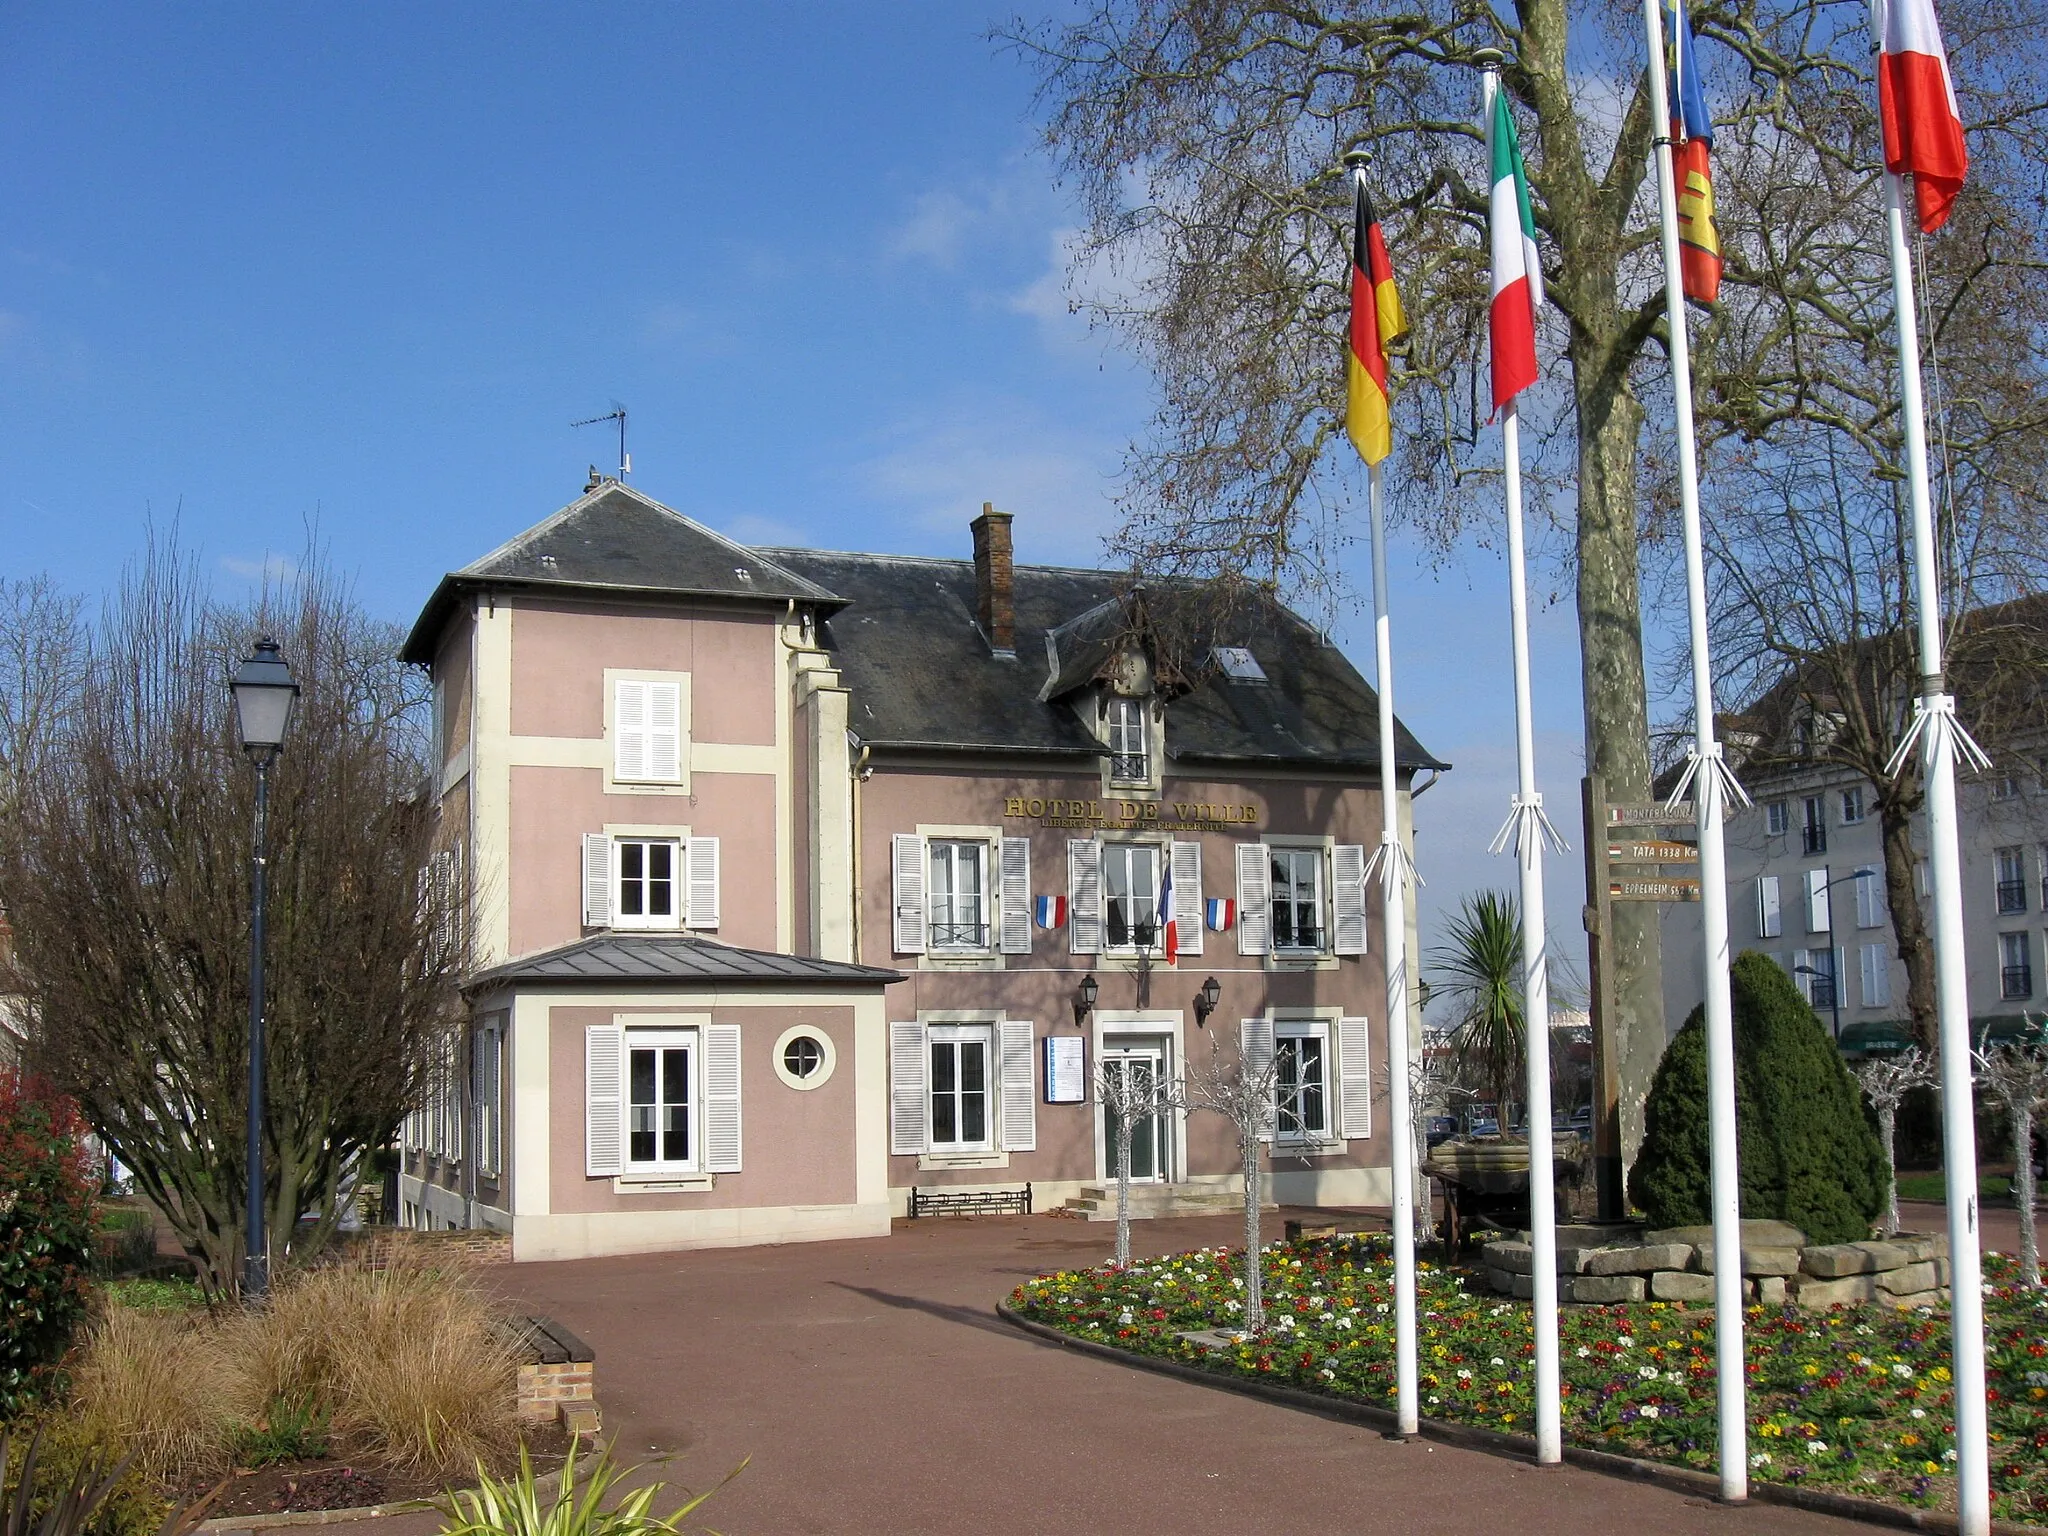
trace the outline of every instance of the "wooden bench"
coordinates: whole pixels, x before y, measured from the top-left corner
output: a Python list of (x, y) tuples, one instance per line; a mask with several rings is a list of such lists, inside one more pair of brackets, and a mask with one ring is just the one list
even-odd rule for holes
[(1032, 1215), (1032, 1188), (1028, 1183), (1020, 1189), (992, 1190), (961, 1190), (912, 1188), (909, 1193), (908, 1216), (913, 1220), (926, 1216), (950, 1215), (1001, 1214)]

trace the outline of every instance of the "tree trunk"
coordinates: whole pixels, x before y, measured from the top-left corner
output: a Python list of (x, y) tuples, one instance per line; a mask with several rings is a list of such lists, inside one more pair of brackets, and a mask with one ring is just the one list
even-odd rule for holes
[(1878, 802), (1884, 853), (1886, 890), (1896, 951), (1907, 972), (1907, 1008), (1913, 1034), (1921, 1049), (1931, 1053), (1939, 1050), (1934, 958), (1926, 911), (1918, 890), (1918, 853), (1911, 837), (1920, 796), (1904, 801), (1881, 795)]
[(1262, 1254), (1261, 1249), (1259, 1142), (1254, 1133), (1241, 1139), (1245, 1197), (1244, 1204), (1246, 1248), (1244, 1327), (1248, 1333), (1256, 1333), (1264, 1327), (1262, 1292)]
[(1899, 1231), (1901, 1224), (1897, 1183), (1895, 1144), (1896, 1105), (1888, 1103), (1878, 1105), (1879, 1133), (1885, 1156), (1888, 1183), (1886, 1208), (1882, 1236), (1891, 1237)]
[(2034, 1206), (2036, 1193), (2032, 1157), (2032, 1105), (2024, 1103), (2014, 1106), (2012, 1115), (2016, 1159), (2015, 1178), (2016, 1202), (2019, 1214), (2020, 1262), (2022, 1283), (2032, 1287), (2041, 1286), (2041, 1274), (2037, 1228)]
[[(1651, 794), (1646, 687), (1639, 607), (1636, 456), (1644, 415), (1626, 382), (1627, 359), (1612, 342), (1619, 323), (1610, 295), (1578, 305), (1572, 348), (1579, 428), (1577, 534), (1577, 590), (1587, 767), (1605, 779), (1610, 801), (1647, 801)], [(1621, 1154), (1624, 1180), (1644, 1136), (1644, 1103), (1667, 1040), (1663, 1011), (1659, 908), (1649, 903), (1611, 903), (1610, 932), (1602, 935), (1601, 955), (1609, 970), (1616, 1017), (1605, 1022), (1619, 1078)]]

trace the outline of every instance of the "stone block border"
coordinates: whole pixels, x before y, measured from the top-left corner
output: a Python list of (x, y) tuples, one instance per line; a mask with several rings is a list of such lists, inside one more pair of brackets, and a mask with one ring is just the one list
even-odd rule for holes
[[(1074, 1336), (1025, 1317), (999, 1301), (994, 1309), (999, 1319), (1040, 1340), (1144, 1370), (1381, 1430), (1389, 1438), (1398, 1438), (1396, 1413), (1384, 1408), (1207, 1369), (1177, 1361), (1138, 1354)], [(1752, 1480), (1750, 1502), (1775, 1504), (1892, 1528), (1956, 1536), (1957, 1518), (1944, 1512), (1919, 1510), (1845, 1494)], [(1719, 1479), (1713, 1474), (1567, 1444), (1562, 1448), (1565, 1462), (1610, 1476), (1653, 1483), (1693, 1497), (1719, 1502)], [(1419, 1423), (1420, 1437), (1534, 1464), (1534, 1437), (1424, 1418)], [(2048, 1536), (2048, 1527), (2005, 1521), (1992, 1521), (1993, 1536)]]
[[(1940, 1305), (1947, 1299), (1948, 1245), (1944, 1234), (1899, 1234), (1887, 1240), (1808, 1246), (1803, 1233), (1779, 1221), (1742, 1222), (1743, 1298), (1746, 1304), (1825, 1306), (1848, 1302), (1881, 1301), (1904, 1307)], [(1646, 1231), (1638, 1227), (1559, 1228), (1557, 1246), (1560, 1301), (1598, 1305), (1647, 1300), (1712, 1302), (1714, 1249), (1711, 1227), (1690, 1227)], [(1488, 1242), (1481, 1251), (1488, 1284), (1496, 1293), (1527, 1299), (1533, 1295), (1533, 1253), (1526, 1238)]]

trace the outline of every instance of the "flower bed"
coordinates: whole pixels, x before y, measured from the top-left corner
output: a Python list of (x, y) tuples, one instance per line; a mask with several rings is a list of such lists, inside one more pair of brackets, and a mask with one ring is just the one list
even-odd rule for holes
[[(1392, 1264), (1385, 1238), (1341, 1238), (1269, 1246), (1265, 1253), (1267, 1329), (1222, 1349), (1189, 1340), (1185, 1332), (1237, 1329), (1241, 1313), (1243, 1251), (1199, 1250), (1127, 1267), (1058, 1272), (1018, 1286), (1009, 1303), (1019, 1315), (1090, 1341), (1390, 1407), (1394, 1397)], [(1946, 1315), (1867, 1302), (1830, 1308), (1752, 1307), (1746, 1312), (1752, 1478), (1822, 1487), (1924, 1507), (1952, 1505), (1953, 1424)], [(1671, 1301), (1566, 1309), (1560, 1317), (1564, 1433), (1572, 1443), (1705, 1469), (1715, 1463), (1715, 1380), (1710, 1310)], [(1491, 1295), (1472, 1275), (1418, 1264), (1420, 1386), (1424, 1416), (1528, 1434), (1532, 1429), (1533, 1342), (1528, 1306)], [(2003, 1519), (2036, 1520), (2048, 1513), (2048, 1292), (2019, 1288), (2010, 1262), (1987, 1255), (1986, 1309), (1994, 1512)]]

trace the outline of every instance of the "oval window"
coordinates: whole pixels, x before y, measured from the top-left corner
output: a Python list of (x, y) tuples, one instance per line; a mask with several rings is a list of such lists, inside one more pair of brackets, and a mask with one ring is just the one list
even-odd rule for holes
[(784, 1066), (791, 1076), (800, 1079), (809, 1079), (822, 1067), (823, 1052), (819, 1042), (813, 1036), (803, 1035), (792, 1040), (784, 1047), (783, 1058)]
[(822, 1086), (834, 1074), (835, 1052), (829, 1035), (816, 1026), (799, 1024), (784, 1031), (776, 1041), (771, 1061), (778, 1078), (790, 1088), (809, 1090)]

